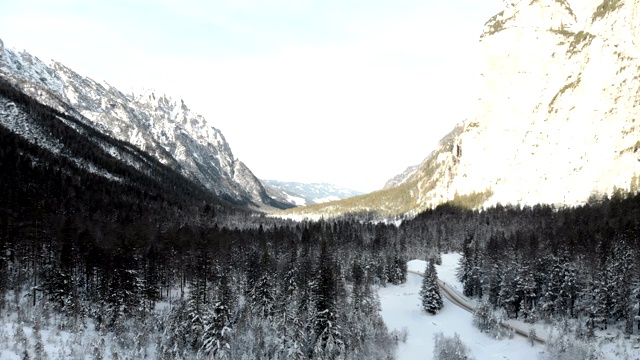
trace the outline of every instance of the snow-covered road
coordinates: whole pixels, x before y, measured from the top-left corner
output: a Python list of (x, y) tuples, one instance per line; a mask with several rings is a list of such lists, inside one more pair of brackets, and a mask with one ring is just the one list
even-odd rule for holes
[[(400, 343), (396, 359), (402, 360), (427, 359), (432, 358), (434, 342), (433, 337), (438, 331), (451, 338), (457, 332), (461, 339), (470, 349), (472, 355), (476, 360), (493, 359), (513, 359), (532, 360), (537, 359), (540, 352), (544, 351), (544, 346), (539, 344), (532, 346), (526, 338), (516, 337), (512, 339), (495, 340), (473, 327), (471, 313), (455, 305), (445, 297), (444, 302), (444, 308), (436, 315), (427, 315), (420, 307), (419, 292), (422, 280), (420, 276), (413, 273), (408, 273), (407, 283), (397, 286), (392, 285), (379, 289), (383, 319), (390, 330), (407, 328), (409, 335), (406, 343)], [(449, 280), (455, 273), (458, 258), (457, 254), (443, 255), (443, 265), (437, 267), (440, 279)], [(413, 271), (424, 271), (424, 261), (411, 261), (408, 268)]]
[[(528, 338), (531, 327), (534, 327), (536, 331), (535, 340), (544, 345), (548, 336), (546, 332), (540, 324), (533, 325), (517, 320), (509, 319), (503, 323), (503, 326), (511, 330), (517, 335)], [(439, 279), (438, 280), (438, 284), (442, 295), (455, 305), (473, 314), (476, 308), (475, 304), (447, 283)], [(409, 270), (409, 273), (418, 275), (422, 277), (423, 276), (423, 272)]]

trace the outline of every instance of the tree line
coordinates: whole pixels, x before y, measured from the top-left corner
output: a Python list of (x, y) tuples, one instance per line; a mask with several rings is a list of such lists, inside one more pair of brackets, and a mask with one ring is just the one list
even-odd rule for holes
[[(158, 163), (145, 170), (108, 158), (100, 146), (67, 123), (72, 121), (5, 86), (0, 94), (23, 108), (27, 120), (66, 140), (70, 152), (126, 179), (119, 182), (100, 176), (0, 126), (0, 306), (5, 313), (22, 312), (26, 305), (51, 313), (56, 327), (78, 331), (93, 326), (102, 333), (117, 334), (121, 348), (141, 347), (153, 339), (157, 358), (187, 358), (197, 356), (217, 358), (390, 358), (397, 340), (381, 320), (375, 287), (405, 282), (407, 259), (437, 259), (442, 252), (461, 251), (460, 275), (465, 295), (481, 298), (492, 307), (504, 309), (508, 316), (533, 321), (540, 319), (577, 318), (584, 324), (584, 336), (593, 336), (593, 329), (623, 323), (627, 334), (637, 333), (640, 297), (638, 262), (640, 231), (640, 195), (619, 193), (574, 208), (500, 206), (480, 211), (465, 210), (452, 204), (438, 206), (400, 224), (371, 223), (354, 216), (322, 221), (295, 222), (268, 218), (219, 199)], [(134, 345), (127, 337), (134, 329), (151, 329), (162, 336), (138, 336)], [(85, 129), (92, 136), (102, 136)]]

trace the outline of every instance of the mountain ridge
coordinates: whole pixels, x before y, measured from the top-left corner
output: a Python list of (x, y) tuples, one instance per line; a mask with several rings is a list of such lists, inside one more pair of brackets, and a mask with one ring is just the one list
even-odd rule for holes
[(19, 53), (7, 48), (3, 44), (0, 48), (0, 74), (24, 92), (38, 99), (43, 103), (65, 113), (78, 117), (107, 134), (121, 140), (129, 142), (152, 155), (160, 161), (202, 185), (211, 192), (234, 203), (246, 205), (259, 210), (291, 207), (269, 197), (259, 181), (247, 167), (234, 156), (222, 133), (206, 121), (202, 116), (191, 111), (184, 102), (153, 91), (127, 95), (105, 82), (100, 83), (78, 74), (71, 69), (55, 61), (49, 66), (25, 51)]
[(505, 9), (487, 21), (480, 37), (481, 50), (478, 99), (470, 109), (468, 118), (446, 135), (415, 172), (400, 176), (404, 181), (390, 181), (394, 186), (357, 199), (284, 213), (327, 216), (348, 213), (374, 212), (379, 216), (413, 215), (448, 201), (476, 209), (498, 204), (531, 205), (540, 203), (567, 206), (586, 203), (590, 197), (610, 195), (618, 191), (637, 191), (640, 171), (640, 75), (640, 1), (594, 0), (580, 2), (573, 0), (525, 0), (505, 3)]
[(293, 182), (273, 180), (261, 180), (270, 195), (274, 198), (284, 202), (293, 203), (299, 206), (303, 206), (324, 203), (339, 200), (365, 194), (355, 190), (343, 188), (330, 183), (311, 183)]

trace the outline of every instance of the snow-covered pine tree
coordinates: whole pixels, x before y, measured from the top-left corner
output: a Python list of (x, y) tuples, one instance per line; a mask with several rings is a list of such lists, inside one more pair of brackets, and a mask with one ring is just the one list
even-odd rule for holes
[(517, 279), (516, 277), (518, 265), (515, 261), (510, 261), (505, 264), (503, 276), (501, 276), (500, 289), (498, 300), (498, 305), (504, 308), (509, 318), (517, 318), (520, 305), (521, 299), (518, 295), (517, 288)]
[(457, 276), (458, 280), (463, 284), (463, 294), (466, 296), (477, 296), (482, 297), (482, 255), (480, 251), (479, 242), (471, 235), (466, 237), (463, 246), (463, 255), (460, 261)]
[(633, 304), (631, 304), (633, 279), (635, 273), (634, 254), (632, 250), (623, 238), (619, 238), (614, 241), (612, 252), (612, 266), (608, 267), (611, 274), (612, 290), (611, 294), (613, 305), (610, 311), (610, 316), (616, 321), (625, 321), (625, 334), (630, 336), (633, 332), (633, 322), (634, 318), (633, 309)]
[(397, 285), (401, 284), (406, 282), (407, 268), (407, 263), (405, 259), (399, 255), (395, 255), (393, 259), (391, 268), (392, 272), (391, 280), (392, 284)]
[(20, 350), (24, 350), (26, 351), (29, 346), (29, 342), (27, 337), (24, 331), (22, 322), (16, 326), (15, 325), (14, 336), (13, 335), (14, 342), (13, 349), (15, 353), (20, 353)]
[(44, 345), (40, 330), (41, 329), (41, 325), (39, 321), (35, 321), (32, 334), (34, 342), (35, 342), (34, 347), (34, 360), (43, 360), (47, 358), (47, 354), (46, 354)]
[(443, 302), (437, 281), (437, 274), (434, 263), (431, 259), (427, 264), (424, 274), (420, 294), (423, 309), (430, 314), (436, 314), (443, 306)]
[(455, 332), (453, 337), (444, 336), (442, 332), (440, 332), (434, 335), (434, 345), (433, 360), (464, 360), (471, 359), (470, 350), (461, 340), (458, 334)]
[(327, 242), (323, 240), (321, 244), (321, 252), (318, 260), (317, 279), (317, 284), (314, 290), (315, 309), (313, 322), (316, 338), (312, 349), (313, 355), (322, 358), (337, 358), (343, 355), (344, 349), (344, 344), (337, 316), (338, 311), (337, 284), (338, 273), (337, 275), (334, 261), (328, 248)]
[(517, 275), (517, 292), (520, 296), (522, 300), (521, 307), (525, 321), (530, 322), (535, 322), (535, 313), (534, 309), (536, 298), (536, 284), (532, 266), (525, 261), (523, 265), (519, 267)]
[(503, 252), (497, 237), (492, 235), (489, 239), (484, 250), (483, 276), (482, 287), (483, 295), (487, 297), (489, 304), (497, 306), (500, 289), (501, 274), (502, 270), (501, 268), (504, 257)]
[(305, 358), (302, 348), (306, 335), (304, 331), (305, 326), (299, 310), (300, 304), (299, 294), (300, 290), (297, 280), (298, 274), (298, 259), (296, 246), (292, 246), (289, 258), (283, 270), (283, 275), (279, 278), (281, 282), (281, 286), (278, 295), (278, 312), (276, 320), (276, 327), (279, 334), (281, 343), (276, 354), (277, 358), (295, 359), (294, 360)]
[(231, 348), (228, 342), (228, 334), (231, 330), (230, 326), (230, 312), (227, 306), (221, 301), (216, 301), (204, 321), (204, 326), (202, 346), (201, 350), (210, 358), (221, 359), (229, 358), (228, 350)]

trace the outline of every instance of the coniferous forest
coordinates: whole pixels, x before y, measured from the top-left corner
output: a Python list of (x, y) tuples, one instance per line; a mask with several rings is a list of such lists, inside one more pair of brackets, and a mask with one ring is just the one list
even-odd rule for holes
[[(138, 150), (82, 126), (81, 122), (47, 107), (3, 83), (1, 95), (5, 108), (10, 101), (33, 125), (61, 142), (72, 156), (64, 157), (0, 125), (0, 315), (33, 327), (32, 344), (23, 333), (0, 333), (0, 345), (15, 346), (15, 352), (36, 358), (43, 354), (35, 332), (44, 327), (76, 334), (91, 332), (98, 334), (92, 343), (82, 343), (81, 336), (69, 338), (59, 358), (83, 358), (88, 351), (96, 358), (353, 359), (392, 359), (399, 335), (390, 332), (382, 321), (375, 287), (405, 282), (408, 259), (437, 259), (440, 253), (456, 251), (463, 255), (459, 271), (465, 295), (481, 299), (493, 309), (503, 309), (508, 317), (532, 321), (558, 321), (571, 318), (583, 326), (577, 335), (588, 339), (595, 330), (620, 325), (628, 335), (640, 333), (640, 270), (637, 265), (640, 246), (640, 195), (620, 192), (574, 208), (499, 206), (479, 212), (445, 204), (398, 224), (369, 223), (356, 216), (320, 221), (296, 222), (267, 217), (210, 194)], [(147, 166), (135, 166), (108, 156), (104, 144), (121, 149)], [(111, 180), (78, 164), (85, 161), (118, 176)]]

